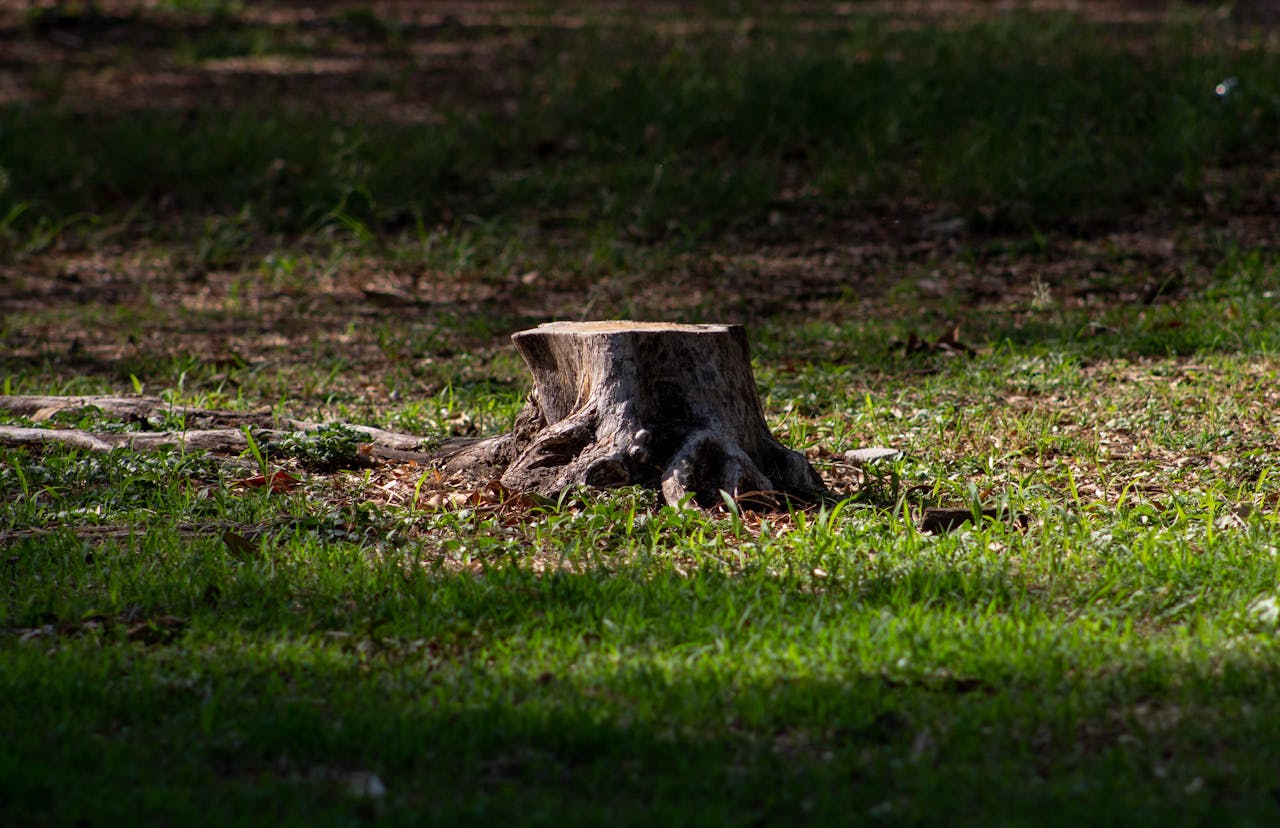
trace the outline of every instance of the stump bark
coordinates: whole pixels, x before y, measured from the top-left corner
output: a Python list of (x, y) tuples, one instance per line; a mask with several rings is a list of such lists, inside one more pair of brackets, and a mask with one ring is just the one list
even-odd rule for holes
[(443, 468), (479, 477), (498, 477), (504, 487), (552, 496), (578, 483), (598, 487), (639, 485), (659, 490), (668, 504), (679, 505), (688, 498), (705, 507), (723, 502), (721, 491), (753, 505), (777, 506), (790, 500), (811, 502), (827, 494), (821, 479), (802, 455), (781, 445), (768, 430), (753, 378), (745, 329), (739, 325), (697, 325), (627, 322), (555, 322), (515, 334), (512, 341), (532, 372), (533, 389), (511, 432), (488, 440), (447, 444), (438, 455)]

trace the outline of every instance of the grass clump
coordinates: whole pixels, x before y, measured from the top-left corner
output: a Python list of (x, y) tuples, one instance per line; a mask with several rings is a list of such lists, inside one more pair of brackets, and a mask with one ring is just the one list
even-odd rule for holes
[(343, 423), (328, 423), (313, 431), (289, 436), (284, 439), (270, 445), (270, 449), (297, 460), (307, 467), (320, 471), (332, 471), (342, 468), (350, 468), (356, 465), (359, 445), (367, 440), (360, 432)]

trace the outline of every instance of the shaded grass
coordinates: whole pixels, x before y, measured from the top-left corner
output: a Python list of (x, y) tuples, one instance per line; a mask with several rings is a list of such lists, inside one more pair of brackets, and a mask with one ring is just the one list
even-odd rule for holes
[[(22, 204), (26, 212), (9, 223), (9, 235), (121, 215), (142, 232), (162, 231), (181, 216), (179, 237), (192, 235), (191, 216), (243, 216), (255, 235), (312, 232), (328, 225), (355, 227), (370, 240), (471, 215), (501, 226), (536, 226), (696, 240), (759, 224), (771, 209), (809, 209), (830, 215), (876, 203), (906, 201), (993, 228), (1033, 228), (1103, 220), (1136, 206), (1192, 198), (1203, 189), (1206, 171), (1265, 160), (1276, 149), (1277, 117), (1274, 53), (1261, 42), (1241, 51), (1198, 28), (1169, 28), (1140, 42), (1072, 19), (1015, 16), (947, 31), (853, 23), (835, 31), (801, 32), (778, 20), (740, 38), (619, 33), (609, 29), (555, 33), (532, 72), (519, 83), (509, 111), (457, 110), (430, 126), (402, 126), (362, 113), (336, 118), (262, 98), (232, 110), (166, 111), (161, 103), (123, 116), (92, 110), (71, 113), (41, 104), (8, 106), (0, 133), (0, 164), (7, 172), (0, 215)], [(1213, 91), (1227, 75), (1240, 80), (1227, 96)]]
[[(359, 546), (281, 537), (256, 560), (233, 560), (215, 540), (177, 550), (159, 527), (136, 547), (100, 546), (89, 560), (79, 539), (62, 535), (16, 546), (10, 576), (30, 602), (12, 621), (38, 625), (53, 611), (64, 631), (6, 645), (5, 697), (29, 725), (11, 736), (31, 783), (8, 790), (7, 808), (20, 823), (51, 816), (60, 822), (137, 807), (146, 822), (243, 819), (264, 796), (273, 801), (260, 820), (432, 817), (489, 821), (518, 815), (583, 824), (606, 814), (627, 823), (659, 813), (728, 825), (750, 817), (767, 822), (928, 819), (936, 802), (1016, 820), (1050, 807), (1052, 825), (1085, 818), (1126, 825), (1141, 817), (1187, 825), (1224, 808), (1243, 824), (1275, 808), (1257, 769), (1273, 748), (1274, 636), (1248, 620), (1251, 597), (1275, 588), (1276, 560), (1250, 555), (1253, 541), (1222, 536), (1179, 567), (1163, 552), (1158, 530), (1101, 558), (1081, 523), (1048, 524), (1043, 538), (1024, 541), (998, 528), (939, 540), (901, 534), (880, 515), (760, 542), (739, 569), (716, 562), (734, 546), (702, 520), (662, 513), (656, 533), (621, 543), (615, 535), (587, 571), (538, 574), (514, 560), (486, 567), (482, 577), (431, 572), (407, 549), (373, 559)], [(119, 622), (75, 624), (87, 615), (147, 617), (180, 612), (190, 624), (168, 644), (128, 642)], [(375, 770), (390, 792), (372, 800), (343, 790), (353, 770)], [(94, 785), (131, 788), (140, 766), (157, 798), (113, 797), (93, 805)], [(43, 766), (72, 793), (59, 796), (41, 785)], [(71, 604), (57, 585), (73, 579), (87, 586)], [(581, 517), (614, 516), (614, 506), (602, 504)], [(807, 571), (816, 563), (831, 569), (821, 580)]]

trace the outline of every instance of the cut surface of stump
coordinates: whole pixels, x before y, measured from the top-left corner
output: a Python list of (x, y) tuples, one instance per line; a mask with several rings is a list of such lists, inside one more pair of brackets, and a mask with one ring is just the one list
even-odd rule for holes
[(745, 329), (739, 325), (620, 322), (554, 322), (515, 334), (512, 341), (532, 372), (534, 387), (511, 432), (488, 440), (446, 444), (439, 456), (443, 468), (475, 477), (499, 478), (503, 487), (552, 496), (579, 483), (602, 488), (639, 485), (659, 490), (668, 504), (678, 505), (690, 498), (703, 507), (722, 503), (722, 492), (747, 503), (776, 506), (788, 500), (813, 501), (826, 494), (821, 479), (802, 455), (783, 446), (768, 431), (752, 373)]

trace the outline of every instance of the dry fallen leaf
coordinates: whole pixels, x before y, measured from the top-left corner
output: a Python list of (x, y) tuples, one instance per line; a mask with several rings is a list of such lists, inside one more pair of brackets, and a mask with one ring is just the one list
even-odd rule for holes
[[(532, 493), (515, 491), (507, 488), (497, 481), (491, 481), (478, 488), (468, 490), (451, 492), (437, 492), (419, 501), (419, 508), (425, 510), (443, 510), (474, 509), (490, 511), (509, 510), (525, 510), (552, 505), (556, 502), (550, 498)], [(437, 471), (435, 479), (438, 483), (440, 478)]]
[(232, 554), (237, 557), (247, 557), (256, 555), (258, 552), (258, 546), (239, 533), (232, 530), (228, 530), (223, 532), (221, 537), (224, 543)]
[(276, 471), (268, 476), (258, 475), (236, 481), (232, 484), (239, 488), (259, 488), (269, 485), (271, 493), (282, 493), (290, 491), (302, 481), (283, 471)]
[(50, 419), (63, 409), (64, 406), (55, 405), (42, 408), (36, 411), (31, 418), (32, 422), (37, 423), (46, 421)]
[(859, 449), (850, 450), (843, 453), (843, 458), (847, 461), (856, 465), (864, 465), (883, 460), (892, 461), (902, 458), (903, 454), (900, 450), (880, 447), (868, 447)]

